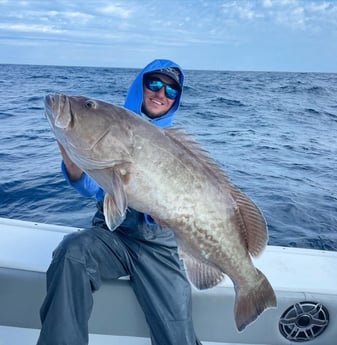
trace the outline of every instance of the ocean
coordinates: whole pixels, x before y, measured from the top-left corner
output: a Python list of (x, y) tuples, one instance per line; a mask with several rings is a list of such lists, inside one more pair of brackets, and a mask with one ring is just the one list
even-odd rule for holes
[[(174, 124), (194, 134), (196, 139), (223, 168), (228, 177), (254, 200), (265, 216), (269, 231), (269, 244), (276, 245), (329, 250), (337, 250), (337, 74), (215, 71), (201, 71), (187, 70), (182, 103)], [(129, 85), (137, 73), (136, 69), (17, 65), (0, 65), (0, 217), (79, 227), (89, 226), (95, 210), (95, 201), (82, 197), (66, 184), (60, 171), (61, 157), (54, 138), (44, 114), (43, 97), (49, 93), (60, 92), (87, 96), (122, 105)]]

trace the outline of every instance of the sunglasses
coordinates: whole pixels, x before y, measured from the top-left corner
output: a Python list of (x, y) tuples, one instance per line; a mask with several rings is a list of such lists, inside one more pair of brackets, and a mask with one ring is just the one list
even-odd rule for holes
[(168, 84), (163, 82), (159, 79), (154, 77), (148, 77), (144, 78), (144, 83), (147, 89), (148, 89), (155, 92), (160, 90), (163, 87), (165, 87), (165, 94), (167, 98), (174, 100), (178, 96), (179, 92), (179, 91), (172, 86)]

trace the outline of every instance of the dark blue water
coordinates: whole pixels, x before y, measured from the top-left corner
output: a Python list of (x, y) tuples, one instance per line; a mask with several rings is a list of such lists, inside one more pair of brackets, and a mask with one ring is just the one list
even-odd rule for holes
[[(196, 134), (197, 139), (223, 167), (232, 181), (250, 196), (262, 210), (269, 225), (270, 244), (278, 245), (337, 250), (337, 74), (246, 72), (186, 71), (186, 84), (181, 108), (176, 117), (176, 124)], [(122, 105), (128, 87), (138, 70), (128, 69), (8, 65), (0, 65), (0, 141), (0, 217), (85, 227), (89, 224), (95, 209), (94, 201), (81, 197), (65, 183), (60, 172), (60, 155), (44, 114), (43, 97), (49, 92), (61, 92), (85, 95)]]

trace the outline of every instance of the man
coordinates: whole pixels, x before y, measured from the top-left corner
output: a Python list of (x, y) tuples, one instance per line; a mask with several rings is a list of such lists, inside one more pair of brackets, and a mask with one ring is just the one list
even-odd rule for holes
[[(42, 328), (37, 345), (81, 345), (88, 344), (88, 322), (92, 309), (93, 300), (92, 293), (100, 288), (102, 279), (115, 279), (129, 274), (131, 285), (143, 310), (150, 329), (152, 345), (191, 345), (200, 344), (194, 332), (191, 313), (191, 289), (186, 277), (182, 262), (178, 257), (176, 241), (173, 233), (169, 228), (161, 227), (148, 215), (129, 209), (125, 221), (113, 232), (109, 231), (105, 223), (102, 208), (104, 192), (95, 182), (70, 160), (62, 146), (59, 145), (63, 159), (62, 170), (68, 183), (83, 195), (96, 198), (98, 209), (93, 219), (93, 227), (89, 229), (67, 235), (54, 252), (52, 262), (47, 273), (47, 295), (41, 309)], [(151, 62), (139, 73), (130, 87), (125, 102), (125, 107), (135, 112), (157, 126), (164, 127), (171, 125), (174, 113), (178, 109), (181, 98), (184, 78), (182, 69), (172, 61), (162, 59)]]

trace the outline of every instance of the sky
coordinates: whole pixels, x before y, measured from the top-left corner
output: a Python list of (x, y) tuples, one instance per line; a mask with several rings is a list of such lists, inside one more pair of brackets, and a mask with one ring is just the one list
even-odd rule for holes
[(165, 58), (173, 60), (185, 69), (247, 71), (337, 72), (337, 0), (127, 0), (123, 1), (107, 0), (0, 0), (0, 63), (82, 66), (127, 67), (141, 68), (155, 58)]

